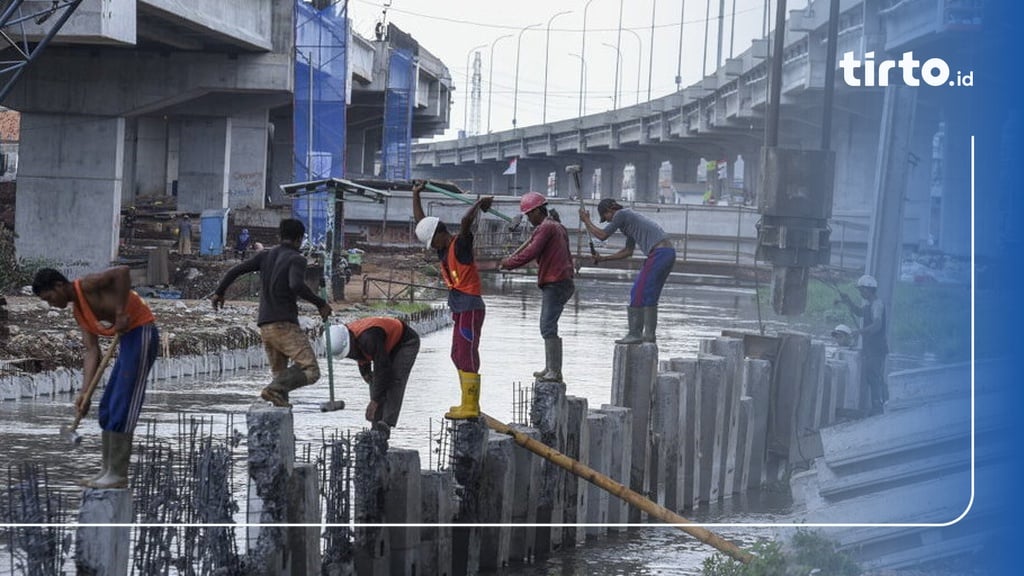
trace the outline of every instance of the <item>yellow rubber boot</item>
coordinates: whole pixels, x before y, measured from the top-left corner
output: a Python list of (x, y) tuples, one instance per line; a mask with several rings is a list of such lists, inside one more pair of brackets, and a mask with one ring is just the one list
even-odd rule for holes
[(454, 406), (445, 414), (445, 418), (455, 420), (477, 418), (480, 414), (479, 404), (480, 390), (480, 374), (474, 373), (459, 371), (461, 391), (461, 404), (458, 406)]

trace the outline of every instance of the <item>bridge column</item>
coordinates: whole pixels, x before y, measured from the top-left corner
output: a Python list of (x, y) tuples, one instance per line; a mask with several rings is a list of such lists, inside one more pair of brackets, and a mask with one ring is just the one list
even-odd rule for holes
[(131, 174), (131, 185), (124, 190), (124, 206), (132, 205), (138, 196), (161, 196), (170, 194), (167, 184), (168, 136), (168, 123), (166, 119), (141, 117), (129, 122), (128, 128), (134, 130), (136, 136), (127, 140), (135, 142), (131, 165), (126, 159), (125, 174)]
[(228, 118), (203, 118), (193, 117), (181, 120), (181, 129), (178, 177), (178, 193), (177, 206), (179, 211), (190, 212), (200, 212), (205, 209), (220, 209), (228, 207), (228, 188), (231, 154), (231, 128), (232, 120)]
[(41, 258), (58, 263), (71, 276), (104, 268), (116, 257), (119, 235), (119, 213), (121, 206), (125, 133), (125, 118), (104, 116), (22, 113), (21, 120), (20, 164), (18, 174), (18, 199), (16, 207), (17, 253), (22, 258)]
[(230, 167), (228, 207), (233, 209), (240, 208), (262, 209), (264, 207), (267, 173), (268, 111), (263, 110), (251, 114), (232, 117), (230, 124)]

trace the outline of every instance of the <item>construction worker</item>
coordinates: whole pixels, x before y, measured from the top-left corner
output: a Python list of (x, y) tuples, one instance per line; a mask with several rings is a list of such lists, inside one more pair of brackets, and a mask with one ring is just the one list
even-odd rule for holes
[(247, 273), (259, 272), (261, 281), (260, 298), (257, 320), (273, 379), (260, 393), (261, 398), (279, 407), (290, 407), (289, 392), (317, 381), (320, 375), (317, 359), (309, 340), (299, 325), (297, 301), (299, 297), (315, 305), (323, 319), (331, 315), (331, 306), (311, 290), (305, 282), (306, 260), (298, 250), (306, 229), (301, 221), (294, 219), (283, 219), (279, 225), (280, 244), (272, 249), (259, 252), (228, 270), (210, 298), (215, 310), (223, 306), (224, 294), (237, 277)]
[(842, 348), (848, 348), (852, 347), (855, 341), (855, 337), (853, 335), (853, 330), (845, 324), (840, 324), (835, 327), (831, 333), (832, 338), (837, 347)]
[(389, 317), (367, 317), (350, 322), (346, 325), (331, 326), (331, 346), (334, 355), (356, 360), (361, 376), (370, 387), (370, 400), (365, 411), (365, 417), (374, 427), (386, 433), (397, 424), (408, 379), (418, 354), (420, 343), (419, 335), (414, 329), (401, 320)]
[(453, 407), (444, 415), (449, 419), (467, 419), (479, 417), (480, 374), (479, 339), (485, 315), (485, 306), (481, 294), (481, 285), (478, 269), (473, 253), (473, 228), (480, 211), (490, 210), (493, 198), (488, 196), (478, 199), (466, 212), (461, 221), (458, 235), (453, 235), (437, 217), (424, 215), (420, 195), (426, 183), (421, 181), (413, 184), (413, 207), (417, 238), (429, 248), (436, 250), (440, 263), (441, 276), (449, 290), (448, 303), (454, 321), (451, 357), (459, 375), (461, 391), (461, 404)]
[(178, 225), (178, 250), (181, 255), (191, 255), (191, 249), (192, 225), (189, 215), (185, 214), (181, 218)]
[(584, 208), (580, 208), (580, 217), (592, 236), (604, 241), (618, 229), (627, 237), (624, 249), (609, 255), (594, 255), (595, 264), (604, 261), (630, 258), (637, 244), (647, 257), (631, 289), (628, 311), (628, 334), (615, 342), (621, 344), (633, 344), (643, 342), (655, 342), (658, 311), (657, 307), (663, 287), (675, 264), (676, 252), (668, 236), (656, 222), (628, 208), (624, 208), (613, 199), (605, 198), (599, 202), (597, 209), (602, 223), (608, 222), (607, 226), (600, 228), (592, 223), (589, 212)]
[(528, 192), (521, 197), (520, 210), (534, 227), (531, 237), (523, 247), (500, 262), (499, 269), (516, 269), (535, 259), (538, 263), (537, 283), (542, 292), (542, 305), (540, 317), (540, 332), (545, 344), (545, 368), (534, 373), (534, 378), (562, 382), (562, 340), (558, 335), (558, 322), (564, 307), (575, 291), (573, 279), (574, 271), (572, 256), (570, 251), (568, 233), (562, 224), (550, 217), (546, 198), (537, 192)]
[(75, 319), (82, 331), (84, 344), (83, 377), (83, 391), (74, 399), (78, 415), (87, 415), (91, 405), (91, 395), (84, 394), (100, 367), (100, 350), (98, 337), (119, 335), (120, 349), (99, 405), (98, 421), (101, 429), (102, 463), (100, 472), (82, 483), (93, 488), (125, 488), (128, 483), (128, 472), (133, 436), (145, 397), (148, 375), (158, 353), (159, 333), (152, 310), (132, 288), (128, 266), (118, 266), (71, 282), (57, 270), (45, 267), (36, 273), (32, 285), (33, 293), (53, 307), (64, 309), (71, 302)]
[(869, 394), (869, 416), (882, 414), (889, 395), (885, 377), (885, 363), (888, 352), (887, 335), (887, 321), (884, 303), (877, 297), (877, 281), (873, 276), (864, 274), (857, 281), (856, 286), (864, 304), (858, 305), (844, 293), (840, 292), (842, 301), (849, 309), (851, 313), (861, 318), (861, 328), (852, 332), (852, 338), (861, 337), (863, 383)]

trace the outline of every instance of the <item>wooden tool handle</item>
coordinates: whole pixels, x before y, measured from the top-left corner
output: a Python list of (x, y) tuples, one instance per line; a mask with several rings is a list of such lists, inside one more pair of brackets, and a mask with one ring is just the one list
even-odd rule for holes
[[(120, 334), (116, 334), (107, 350), (102, 357), (92, 378), (87, 387), (83, 390), (83, 394), (87, 400), (91, 400), (95, 390), (119, 343)], [(84, 415), (80, 413), (77, 415), (71, 429), (75, 429)]]

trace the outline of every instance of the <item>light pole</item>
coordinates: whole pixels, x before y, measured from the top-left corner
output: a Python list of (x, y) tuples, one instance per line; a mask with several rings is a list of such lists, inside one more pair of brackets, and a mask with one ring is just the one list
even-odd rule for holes
[(551, 25), (553, 20), (559, 16), (569, 14), (573, 11), (563, 11), (554, 15), (548, 20), (546, 32), (545, 53), (544, 82), (542, 116), (542, 124), (546, 124), (546, 108), (548, 81), (548, 67), (549, 49)]
[(642, 62), (642, 40), (639, 34), (635, 31), (631, 29), (625, 28), (623, 30), (632, 34), (636, 39), (638, 43), (638, 53), (637, 76), (636, 105), (639, 101), (641, 76)]
[(488, 87), (488, 109), (487, 132), (491, 133), (491, 111), (492, 109), (491, 104), (493, 89), (493, 85), (492, 81), (493, 77), (493, 57), (495, 44), (499, 41), (506, 38), (510, 38), (513, 34), (507, 34), (497, 38), (491, 43), (490, 47), (489, 62), (488, 66), (489, 70)]
[(583, 13), (583, 21), (581, 39), (581, 48), (579, 56), (581, 60), (580, 77), (580, 87), (579, 91), (581, 95), (579, 109), (579, 116), (582, 117), (585, 113), (585, 106), (583, 96), (586, 92), (584, 83), (585, 69), (586, 26), (587, 14), (590, 4), (595, 0), (587, 0)]
[[(603, 42), (602, 44), (616, 51), (617, 56), (616, 65), (617, 71), (621, 62), (621, 52), (618, 47), (607, 42)], [(613, 101), (613, 109), (618, 109), (618, 99), (619, 91), (618, 80), (618, 76), (616, 76), (615, 81)]]
[(464, 134), (468, 136), (468, 117), (470, 85), (470, 56), (477, 50), (488, 47), (486, 43), (472, 48), (467, 52), (466, 61), (466, 92), (464, 114), (464, 126), (463, 130)]
[(513, 129), (515, 129), (517, 124), (518, 89), (521, 46), (521, 40), (524, 32), (529, 29), (534, 28), (541, 25), (541, 23), (535, 23), (527, 26), (520, 30), (517, 41), (516, 60), (515, 73), (514, 90), (513, 116), (512, 121)]
[(654, 41), (654, 35), (656, 19), (656, 14), (657, 0), (652, 0), (652, 14), (650, 34), (649, 51), (648, 81), (647, 90), (647, 101), (650, 101), (651, 97), (651, 90), (653, 67)]
[(620, 77), (621, 51), (620, 52), (621, 44), (622, 21), (624, 0), (620, 0), (618, 23), (618, 30), (615, 48), (619, 55), (616, 64), (614, 83), (616, 88), (614, 109), (615, 107), (617, 110), (618, 98), (618, 90)]
[(678, 57), (677, 60), (677, 73), (675, 78), (675, 82), (677, 87), (677, 92), (681, 90), (681, 85), (682, 81), (681, 72), (682, 52), (683, 46), (683, 35), (685, 20), (685, 11), (686, 1), (682, 0), (679, 29)]
[[(569, 55), (579, 58), (581, 61), (581, 80), (585, 78), (586, 70), (586, 64), (585, 60), (581, 55), (574, 53), (569, 53)], [(581, 81), (580, 86), (579, 98), (580, 100), (579, 116), (582, 117), (584, 108), (582, 105), (584, 98), (584, 91), (583, 93), (584, 82)]]

